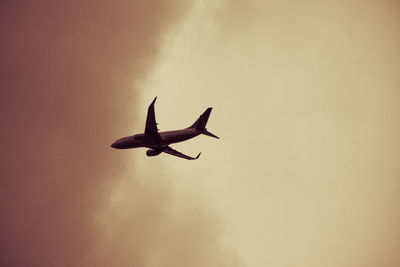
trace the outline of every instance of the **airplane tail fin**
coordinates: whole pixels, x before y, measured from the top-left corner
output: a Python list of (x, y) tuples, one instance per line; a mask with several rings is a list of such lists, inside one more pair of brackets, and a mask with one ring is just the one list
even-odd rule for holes
[(190, 128), (198, 130), (202, 132), (202, 134), (219, 139), (217, 136), (207, 131), (206, 126), (207, 123), (212, 109), (210, 106), (194, 123), (194, 124), (189, 127)]
[(197, 130), (204, 130), (207, 128), (205, 128), (208, 121), (208, 119), (210, 115), (212, 109), (211, 107), (207, 109), (189, 128), (193, 128)]

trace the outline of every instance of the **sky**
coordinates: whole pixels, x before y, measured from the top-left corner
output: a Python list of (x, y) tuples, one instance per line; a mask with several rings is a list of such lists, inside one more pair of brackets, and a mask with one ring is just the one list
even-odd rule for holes
[[(394, 1), (288, 1), (155, 1), (75, 2), (39, 1), (2, 1), (0, 10), (2, 39), (0, 46), (1, 107), (0, 210), (0, 265), (11, 266), (348, 266), (400, 266), (399, 195), (400, 186), (398, 101), (400, 80), (399, 69), (400, 60), (399, 5)], [(159, 96), (155, 108), (160, 130), (170, 130), (190, 126), (208, 106), (214, 107), (207, 126), (220, 140), (203, 136), (172, 147), (193, 156), (202, 151), (199, 161), (189, 161), (162, 154), (153, 158), (146, 157), (144, 149), (120, 151), (108, 147), (115, 139), (143, 131), (147, 107), (155, 96)]]

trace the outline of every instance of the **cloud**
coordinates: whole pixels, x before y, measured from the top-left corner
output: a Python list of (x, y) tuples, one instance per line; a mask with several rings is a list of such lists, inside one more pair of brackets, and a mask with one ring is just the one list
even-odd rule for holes
[[(185, 151), (202, 151), (207, 159), (203, 171), (191, 168), (183, 169), (181, 163), (171, 160), (169, 166), (181, 176), (192, 174), (196, 183), (208, 193), (208, 202), (218, 211), (225, 223), (225, 241), (233, 245), (247, 266), (399, 266), (399, 190), (400, 186), (398, 158), (400, 125), (397, 117), (400, 79), (398, 73), (399, 57), (398, 4), (393, 1), (369, 2), (362, 5), (357, 1), (342, 3), (331, 1), (254, 1), (225, 1), (226, 6), (202, 2), (192, 14), (183, 30), (170, 46), (168, 59), (158, 66), (148, 88), (165, 88), (167, 93), (158, 96), (168, 103), (181, 99), (178, 109), (172, 108), (158, 117), (160, 122), (189, 121), (199, 106), (209, 104), (215, 107), (207, 128), (223, 138), (214, 142), (206, 139), (183, 144)], [(169, 112), (167, 121), (159, 118)], [(180, 114), (182, 108), (188, 112)]]
[[(143, 79), (156, 61), (162, 39), (179, 21), (191, 5), (185, 1), (96, 1), (3, 1), (0, 10), (2, 41), (0, 45), (0, 79), (1, 129), (0, 182), (0, 266), (146, 266), (163, 259), (170, 259), (171, 265), (160, 262), (165, 266), (179, 266), (181, 258), (184, 266), (196, 266), (204, 263), (216, 239), (212, 219), (201, 203), (185, 206), (175, 201), (167, 186), (162, 188), (149, 184), (141, 184), (132, 176), (129, 185), (135, 189), (119, 202), (110, 205), (110, 193), (120, 180), (126, 159), (108, 146), (117, 137), (116, 133), (125, 133), (132, 129), (132, 116), (129, 112), (135, 103), (139, 90), (134, 84)], [(171, 205), (182, 212), (171, 213)], [(100, 216), (113, 214), (114, 218)]]

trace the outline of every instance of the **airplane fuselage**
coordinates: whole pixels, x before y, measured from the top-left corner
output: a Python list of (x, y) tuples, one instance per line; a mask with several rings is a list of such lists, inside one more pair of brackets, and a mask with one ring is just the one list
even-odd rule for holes
[(151, 148), (155, 149), (164, 147), (174, 143), (182, 142), (190, 139), (202, 134), (202, 132), (192, 128), (187, 128), (187, 129), (159, 132), (161, 139), (159, 139), (154, 136), (146, 137), (144, 133), (134, 135), (121, 138), (115, 141), (111, 146), (118, 149), (126, 149), (144, 147)]

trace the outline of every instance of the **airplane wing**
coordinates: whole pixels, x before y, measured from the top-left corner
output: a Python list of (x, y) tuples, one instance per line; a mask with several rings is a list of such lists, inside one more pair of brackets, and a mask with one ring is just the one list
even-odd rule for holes
[(154, 105), (157, 98), (156, 96), (155, 98), (152, 102), (148, 108), (148, 110), (145, 128), (145, 136), (158, 136), (159, 139), (160, 137), (158, 131), (157, 124), (155, 118), (155, 116)]
[(198, 159), (201, 153), (200, 153), (194, 158), (177, 151), (168, 146), (164, 148), (163, 151), (164, 152), (168, 154), (183, 158), (189, 160), (194, 160)]

